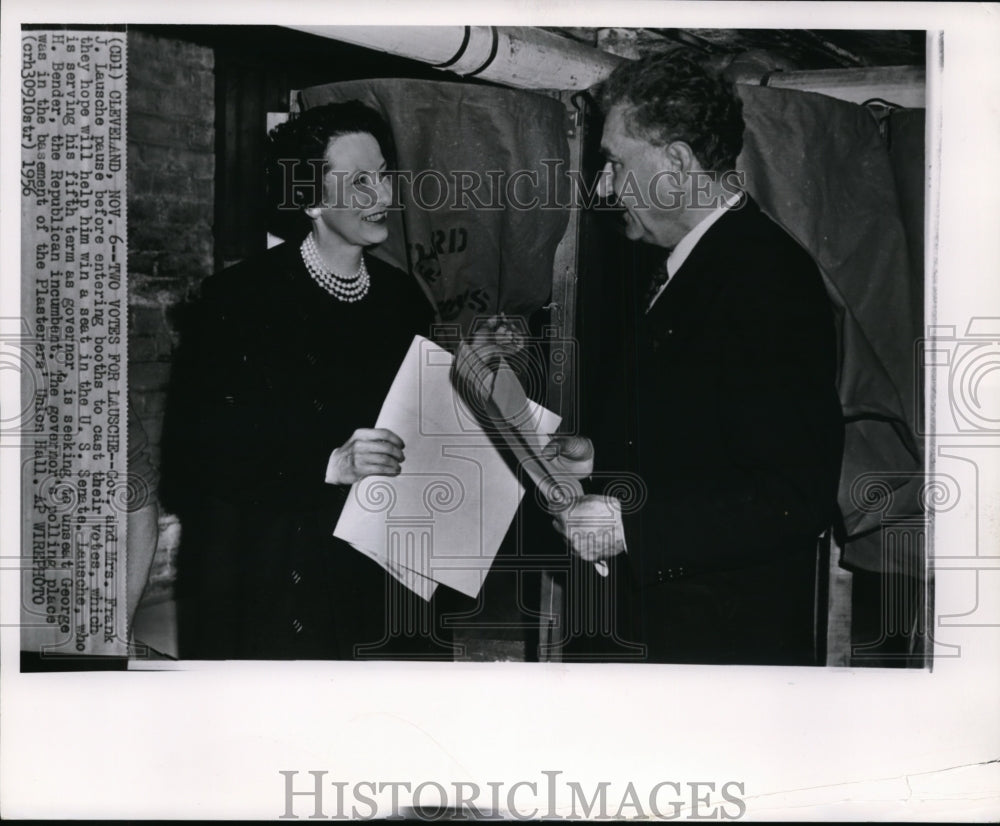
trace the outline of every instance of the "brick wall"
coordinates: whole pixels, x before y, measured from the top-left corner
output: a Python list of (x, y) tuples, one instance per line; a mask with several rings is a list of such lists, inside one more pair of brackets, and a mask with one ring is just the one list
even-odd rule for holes
[(129, 310), (129, 363), (131, 400), (144, 424), (154, 464), (158, 463), (163, 410), (175, 336), (170, 323), (170, 312), (213, 270), (214, 250), (212, 223), (214, 213), (215, 131), (214, 56), (211, 48), (137, 32), (129, 33), (128, 122)]
[[(142, 421), (150, 445), (151, 461), (158, 466), (160, 437), (171, 361), (177, 338), (170, 322), (172, 310), (185, 300), (213, 268), (214, 256), (215, 95), (214, 54), (212, 48), (135, 31), (129, 33), (128, 96), (129, 346), (129, 397)], [(161, 512), (159, 540), (146, 593), (147, 603), (170, 597), (179, 530), (176, 518)]]

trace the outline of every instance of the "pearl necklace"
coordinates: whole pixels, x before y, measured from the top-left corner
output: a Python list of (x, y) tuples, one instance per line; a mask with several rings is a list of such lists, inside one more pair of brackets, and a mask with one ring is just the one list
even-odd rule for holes
[(370, 277), (362, 255), (360, 267), (355, 275), (351, 277), (340, 276), (328, 269), (323, 262), (311, 232), (303, 242), (300, 249), (302, 259), (311, 277), (329, 293), (339, 300), (349, 303), (360, 301), (367, 295), (370, 285)]

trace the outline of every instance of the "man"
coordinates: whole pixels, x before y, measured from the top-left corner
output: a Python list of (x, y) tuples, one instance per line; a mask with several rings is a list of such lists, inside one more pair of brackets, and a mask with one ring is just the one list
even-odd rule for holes
[(623, 207), (626, 237), (671, 251), (627, 323), (634, 331), (635, 398), (624, 403), (646, 500), (638, 512), (625, 518), (623, 538), (614, 529), (588, 530), (588, 517), (611, 510), (602, 496), (587, 495), (557, 519), (577, 555), (585, 561), (615, 560), (613, 575), (634, 583), (624, 592), (638, 621), (649, 661), (772, 664), (815, 663), (814, 608), (817, 539), (834, 519), (843, 440), (842, 416), (835, 385), (837, 363), (834, 321), (824, 286), (814, 261), (739, 188), (734, 166), (743, 141), (742, 106), (732, 87), (688, 57), (674, 53), (623, 64), (604, 82), (599, 95), (605, 114), (601, 192)]

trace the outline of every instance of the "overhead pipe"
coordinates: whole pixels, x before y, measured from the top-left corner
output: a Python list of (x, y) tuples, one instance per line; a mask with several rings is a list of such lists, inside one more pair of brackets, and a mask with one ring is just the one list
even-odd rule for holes
[[(301, 31), (419, 61), (467, 77), (476, 77), (521, 89), (585, 90), (604, 79), (625, 58), (534, 27), (458, 26), (354, 26), (315, 25), (288, 27)], [(879, 98), (903, 107), (924, 107), (924, 72), (922, 67), (902, 66), (796, 71), (752, 72), (736, 79), (737, 83), (814, 92), (857, 103)]]
[(621, 58), (535, 27), (459, 26), (314, 26), (289, 26), (294, 29), (420, 61), (442, 70), (450, 71), (465, 77), (475, 77), (522, 89), (583, 90), (602, 80), (621, 62)]

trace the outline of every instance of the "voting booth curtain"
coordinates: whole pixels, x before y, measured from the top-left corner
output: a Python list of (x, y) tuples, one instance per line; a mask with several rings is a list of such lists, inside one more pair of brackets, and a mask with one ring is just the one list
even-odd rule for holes
[[(739, 85), (747, 128), (739, 165), (750, 193), (817, 261), (836, 309), (840, 347), (839, 387), (846, 423), (846, 446), (839, 501), (848, 540), (842, 560), (858, 568), (918, 573), (921, 562), (913, 552), (887, 556), (880, 530), (886, 520), (920, 516), (920, 493), (924, 485), (922, 445), (917, 436), (922, 405), (916, 380), (915, 346), (922, 332), (923, 208), (923, 113), (902, 111), (880, 123), (867, 108), (819, 94)], [(325, 85), (301, 92), (303, 108), (356, 98), (381, 111), (389, 123), (397, 154), (395, 166), (405, 174), (389, 240), (379, 254), (422, 279), (443, 320), (467, 327), (476, 317), (500, 312), (528, 316), (549, 300), (555, 249), (567, 226), (565, 183), (568, 160), (564, 106), (552, 98), (514, 90), (443, 82), (382, 79)]]
[(846, 443), (839, 498), (848, 540), (843, 557), (846, 564), (873, 571), (892, 570), (919, 575), (922, 563), (917, 549), (883, 547), (881, 528), (889, 521), (921, 516), (920, 497), (924, 485), (922, 444), (918, 438), (922, 408), (915, 356), (923, 325), (923, 227), (924, 143), (922, 110), (901, 110), (878, 120), (868, 108), (822, 95), (763, 87), (739, 86), (747, 128), (738, 167), (746, 174), (748, 190), (768, 214), (788, 230), (816, 259), (836, 308), (840, 348), (839, 388), (846, 422)]
[(395, 146), (396, 189), (400, 208), (392, 211), (390, 239), (376, 251), (398, 267), (412, 271), (428, 289), (442, 322), (454, 322), (467, 330), (475, 317), (502, 313), (528, 317), (546, 303), (551, 291), (554, 252), (567, 227), (568, 146), (565, 134), (565, 109), (559, 101), (534, 93), (468, 84), (398, 79), (377, 79), (330, 84), (301, 91), (302, 108), (356, 99), (381, 112), (389, 124)]

